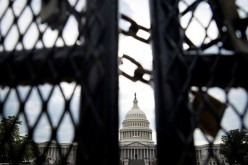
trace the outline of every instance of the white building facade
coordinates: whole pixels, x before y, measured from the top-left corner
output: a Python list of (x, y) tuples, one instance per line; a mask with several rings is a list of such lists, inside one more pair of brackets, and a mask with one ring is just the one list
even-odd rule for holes
[[(206, 145), (195, 146), (196, 162), (197, 165), (229, 165), (226, 158), (221, 154), (220, 153), (220, 144), (216, 144), (210, 147), (208, 144), (204, 144)], [(213, 155), (213, 156), (210, 155), (211, 151)]]
[(130, 162), (140, 162), (139, 164), (151, 165), (156, 163), (156, 147), (153, 140), (152, 139), (152, 130), (149, 126), (150, 124), (145, 114), (138, 106), (138, 101), (135, 93), (135, 96), (131, 110), (128, 111), (122, 123), (122, 127), (119, 131), (119, 135), (120, 157), (120, 163), (123, 165), (128, 165), (132, 163)]
[[(140, 109), (138, 105), (138, 101), (135, 95), (132, 108), (128, 111), (122, 123), (122, 126), (119, 131), (120, 162), (121, 165), (133, 165), (137, 164), (142, 165), (155, 165), (157, 161), (157, 151), (156, 146), (152, 138), (152, 129), (149, 127), (150, 125), (145, 113)], [(39, 143), (38, 145), (40, 153), (43, 154), (45, 151), (46, 159), (46, 164), (60, 164), (61, 158), (59, 152), (58, 146), (59, 144), (62, 155), (63, 156), (70, 152), (67, 158), (67, 164), (75, 164), (76, 158), (77, 147), (77, 143), (63, 143), (57, 144), (56, 142), (52, 141), (48, 147), (49, 142)], [(224, 156), (220, 154), (220, 145), (218, 144), (212, 145), (210, 150), (210, 146), (207, 144), (205, 145), (195, 146), (196, 161), (196, 165), (228, 165), (227, 160)], [(214, 156), (210, 156), (211, 151)]]
[[(52, 141), (48, 147), (49, 142), (39, 143), (38, 146), (40, 154), (45, 154), (46, 158), (44, 159), (46, 159), (44, 163), (47, 164), (60, 164), (61, 162), (61, 160), (60, 152), (61, 150), (62, 157), (65, 157), (69, 151), (69, 154), (66, 161), (68, 165), (74, 165), (76, 160), (77, 144), (78, 143), (72, 143), (74, 144), (68, 143), (63, 143), (57, 144), (56, 142)], [(58, 145), (59, 145), (60, 149), (60, 151), (59, 151)], [(45, 148), (49, 147), (48, 148), (48, 149)]]

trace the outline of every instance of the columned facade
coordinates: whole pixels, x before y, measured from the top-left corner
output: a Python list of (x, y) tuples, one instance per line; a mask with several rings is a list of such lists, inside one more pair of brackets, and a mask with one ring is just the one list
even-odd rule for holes
[(130, 111), (128, 111), (122, 123), (122, 127), (119, 131), (120, 156), (120, 160), (121, 164), (126, 165), (128, 165), (130, 161), (139, 161), (143, 163), (141, 164), (150, 165), (155, 164), (156, 160), (156, 147), (152, 139), (152, 131), (149, 126), (150, 124), (146, 117), (145, 113), (138, 107), (138, 101), (135, 94), (133, 105)]
[[(74, 144), (68, 143), (61, 143), (59, 144), (61, 152), (62, 155), (60, 156), (60, 154), (59, 150), (58, 145), (56, 142), (52, 141), (49, 146), (48, 146), (49, 142), (39, 143), (38, 146), (40, 153), (40, 154), (44, 154), (46, 155), (46, 159), (44, 163), (47, 164), (60, 164), (61, 162), (61, 157), (66, 156), (68, 152), (70, 152), (67, 158), (67, 164), (71, 164), (74, 165), (76, 160), (77, 144), (78, 143), (72, 143)], [(48, 150), (47, 148), (48, 147)]]
[[(135, 94), (132, 108), (127, 113), (122, 123), (122, 127), (119, 131), (120, 159), (120, 164), (123, 165), (137, 164), (150, 165), (155, 165), (157, 161), (156, 146), (153, 141), (152, 136), (152, 131), (149, 126), (150, 124), (146, 117), (145, 113), (138, 107), (138, 101)], [(54, 141), (50, 142), (38, 143), (40, 154), (44, 154), (46, 158), (44, 164), (60, 164), (63, 156), (65, 157), (69, 151), (69, 154), (66, 160), (68, 165), (74, 165), (76, 161), (77, 143), (60, 143), (58, 144)], [(220, 154), (220, 145), (216, 144), (210, 147), (211, 146), (207, 145), (195, 146), (196, 160), (196, 165), (214, 165), (223, 164), (228, 165), (227, 160), (224, 156)], [(212, 152), (215, 155), (213, 156), (208, 155)]]

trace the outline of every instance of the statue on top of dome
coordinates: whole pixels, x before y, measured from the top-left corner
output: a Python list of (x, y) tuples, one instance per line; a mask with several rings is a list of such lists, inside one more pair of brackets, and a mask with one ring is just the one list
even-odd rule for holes
[(134, 95), (133, 108), (138, 108), (138, 101), (136, 97), (136, 91)]

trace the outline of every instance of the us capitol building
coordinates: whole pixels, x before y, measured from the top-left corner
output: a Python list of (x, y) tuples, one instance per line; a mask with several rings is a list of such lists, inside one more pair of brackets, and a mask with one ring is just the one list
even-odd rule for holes
[[(156, 147), (152, 138), (152, 131), (149, 127), (150, 124), (145, 114), (138, 106), (138, 101), (135, 95), (132, 108), (127, 113), (122, 123), (122, 127), (119, 131), (119, 135), (120, 157), (120, 165), (131, 165), (133, 164), (138, 165), (151, 165), (155, 164), (156, 160)], [(46, 151), (46, 164), (59, 164), (61, 160), (56, 142), (52, 140), (47, 151), (46, 148), (49, 142), (39, 143), (38, 144), (39, 149), (40, 153), (44, 153)], [(75, 143), (72, 144), (68, 143), (60, 143), (63, 156), (68, 152), (71, 145), (73, 145), (70, 154), (68, 155), (67, 164), (75, 164), (77, 144)]]
[(150, 124), (145, 114), (138, 106), (138, 101), (135, 93), (135, 95), (132, 108), (127, 113), (122, 123), (122, 127), (119, 132), (119, 136), (120, 156), (120, 162), (122, 165), (137, 164), (151, 165), (156, 163), (156, 147), (153, 140), (152, 139), (152, 130), (149, 126)]
[[(135, 94), (132, 107), (127, 113), (122, 123), (122, 126), (119, 131), (120, 160), (120, 165), (155, 165), (157, 161), (156, 146), (152, 138), (152, 131), (149, 126), (150, 124), (145, 114), (138, 106), (138, 101)], [(208, 144), (195, 147), (196, 155), (196, 165), (216, 165), (220, 162), (223, 164), (228, 164), (226, 159), (219, 153), (220, 145), (216, 145), (212, 146), (213, 154), (214, 152), (215, 157), (209, 157), (210, 149)], [(46, 158), (45, 164), (59, 164), (61, 160), (58, 148), (56, 142), (52, 141), (47, 149), (49, 142), (37, 143), (41, 154), (45, 152)], [(62, 155), (66, 155), (69, 150), (70, 146), (72, 145), (70, 152), (67, 159), (67, 163), (73, 165), (75, 164), (77, 148), (77, 143), (60, 143)]]

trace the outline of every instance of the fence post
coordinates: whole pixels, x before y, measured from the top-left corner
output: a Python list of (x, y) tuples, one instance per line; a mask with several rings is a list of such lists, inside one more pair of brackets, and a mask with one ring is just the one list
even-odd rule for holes
[(86, 72), (82, 71), (84, 75), (82, 76), (81, 91), (80, 119), (80, 123), (78, 131), (79, 143), (77, 158), (77, 164), (93, 164), (114, 165), (119, 164), (118, 133), (118, 63), (117, 59), (118, 41), (118, 5), (117, 0), (87, 0), (85, 31), (85, 44), (86, 57), (89, 63), (94, 65)]
[(182, 48), (182, 34), (180, 31), (178, 5), (178, 1), (170, 0), (150, 0), (151, 12), (152, 48), (153, 52), (153, 62), (155, 97), (156, 131), (157, 129), (157, 149), (158, 165), (173, 164), (196, 164), (194, 152), (193, 135), (194, 128), (191, 124), (191, 116), (189, 111), (186, 106), (187, 104), (188, 90), (190, 86), (189, 82), (188, 67), (184, 60)]

